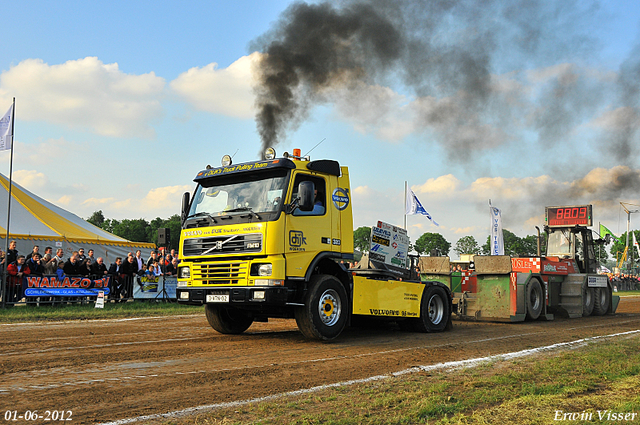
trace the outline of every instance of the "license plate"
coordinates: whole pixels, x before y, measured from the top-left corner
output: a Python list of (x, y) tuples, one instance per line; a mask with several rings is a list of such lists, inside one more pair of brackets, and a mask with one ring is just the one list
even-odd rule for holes
[(224, 295), (219, 295), (216, 294), (212, 295), (206, 295), (206, 302), (209, 303), (228, 303), (229, 301), (229, 296), (228, 294)]

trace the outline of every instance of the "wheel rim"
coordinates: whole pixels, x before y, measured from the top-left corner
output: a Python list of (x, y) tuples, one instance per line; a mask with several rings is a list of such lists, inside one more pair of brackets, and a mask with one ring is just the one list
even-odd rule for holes
[(541, 301), (541, 295), (537, 287), (534, 287), (532, 291), (531, 290), (531, 295), (530, 299), (532, 308), (535, 312), (538, 309)]
[(437, 295), (433, 295), (429, 300), (428, 307), (428, 314), (430, 322), (436, 325), (440, 323), (444, 316), (444, 304), (441, 297)]
[(328, 289), (320, 297), (318, 306), (319, 316), (323, 324), (327, 326), (332, 326), (337, 323), (341, 315), (341, 302), (338, 293), (332, 289)]

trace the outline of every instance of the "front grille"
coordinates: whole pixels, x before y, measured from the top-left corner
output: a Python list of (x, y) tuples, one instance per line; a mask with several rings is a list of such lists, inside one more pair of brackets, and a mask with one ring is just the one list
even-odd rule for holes
[(193, 277), (194, 281), (203, 284), (219, 285), (224, 284), (238, 284), (241, 279), (246, 281), (248, 262), (235, 262), (233, 263), (218, 263), (214, 264), (196, 263), (193, 264)]
[(185, 239), (182, 248), (182, 252), (185, 257), (225, 254), (246, 253), (256, 253), (261, 251), (262, 247), (262, 234), (247, 234), (245, 235), (233, 235), (217, 236), (205, 238), (195, 238)]

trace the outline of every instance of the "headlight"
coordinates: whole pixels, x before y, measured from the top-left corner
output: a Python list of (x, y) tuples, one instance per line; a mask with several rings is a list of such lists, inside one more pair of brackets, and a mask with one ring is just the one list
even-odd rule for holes
[(190, 278), (190, 269), (187, 265), (186, 267), (179, 267), (178, 273), (178, 277), (183, 279)]
[(188, 300), (189, 298), (189, 293), (184, 291), (182, 292), (180, 292), (180, 299), (184, 300)]
[(272, 274), (272, 264), (268, 263), (270, 264), (261, 264), (258, 269), (258, 275), (261, 276), (271, 276)]
[(176, 286), (179, 287), (187, 287), (187, 281), (182, 281), (178, 280)]
[(276, 152), (274, 148), (273, 147), (269, 147), (264, 151), (263, 156), (264, 154), (264, 159), (269, 160), (273, 160), (276, 156)]

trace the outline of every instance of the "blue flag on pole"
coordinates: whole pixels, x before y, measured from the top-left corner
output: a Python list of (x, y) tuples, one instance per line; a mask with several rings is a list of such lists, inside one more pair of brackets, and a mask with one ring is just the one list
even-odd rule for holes
[(406, 203), (406, 215), (418, 215), (418, 214), (426, 216), (434, 225), (439, 226), (439, 224), (435, 222), (429, 213), (425, 209), (415, 194), (410, 188), (407, 192)]

